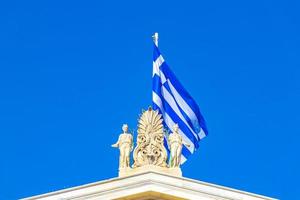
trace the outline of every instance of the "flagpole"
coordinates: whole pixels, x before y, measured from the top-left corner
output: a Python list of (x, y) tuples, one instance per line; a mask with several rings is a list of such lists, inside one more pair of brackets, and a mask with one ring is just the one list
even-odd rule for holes
[(158, 48), (158, 33), (156, 33), (158, 32), (154, 33), (153, 37), (152, 35), (153, 41)]

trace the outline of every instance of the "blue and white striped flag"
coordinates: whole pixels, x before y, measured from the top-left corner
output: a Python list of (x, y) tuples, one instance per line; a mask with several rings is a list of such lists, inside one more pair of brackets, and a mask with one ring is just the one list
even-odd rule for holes
[(158, 110), (162, 114), (164, 121), (164, 125), (170, 132), (175, 124), (179, 124), (179, 132), (182, 136), (184, 143), (189, 144), (189, 146), (183, 144), (181, 163), (184, 163), (187, 159), (199, 146), (199, 141), (203, 138), (208, 134), (204, 118), (201, 114), (199, 108), (196, 103), (183, 87), (170, 69), (166, 62), (164, 60), (158, 48), (157, 43), (157, 38), (154, 42), (153, 65), (153, 89), (152, 93), (153, 107), (154, 110)]

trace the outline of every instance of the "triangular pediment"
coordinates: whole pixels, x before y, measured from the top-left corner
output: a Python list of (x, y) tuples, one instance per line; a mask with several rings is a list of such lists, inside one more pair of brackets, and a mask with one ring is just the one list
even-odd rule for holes
[(214, 199), (231, 200), (239, 200), (243, 199), (252, 200), (275, 200), (271, 198), (221, 186), (207, 183), (191, 179), (149, 171), (144, 173), (134, 175), (125, 177), (120, 177), (85, 185), (67, 189), (45, 194), (24, 199), (27, 200), (84, 200), (149, 200), (153, 199), (158, 200), (210, 200)]

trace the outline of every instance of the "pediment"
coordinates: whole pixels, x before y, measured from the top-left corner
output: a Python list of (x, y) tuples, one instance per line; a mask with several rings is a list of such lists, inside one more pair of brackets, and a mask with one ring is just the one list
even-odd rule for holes
[(243, 199), (252, 200), (274, 200), (267, 197), (225, 187), (182, 177), (168, 175), (152, 171), (125, 177), (120, 177), (80, 186), (49, 193), (24, 199), (25, 200), (83, 200), (188, 200), (210, 200), (214, 199), (225, 200), (239, 200)]

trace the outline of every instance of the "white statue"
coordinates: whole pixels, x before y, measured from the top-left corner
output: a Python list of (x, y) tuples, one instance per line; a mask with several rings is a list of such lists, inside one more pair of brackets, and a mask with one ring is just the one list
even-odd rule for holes
[(168, 140), (170, 151), (169, 167), (172, 168), (180, 167), (181, 161), (182, 146), (183, 144), (188, 147), (191, 145), (185, 143), (182, 139), (182, 136), (178, 133), (179, 128), (178, 124), (175, 124), (173, 127), (173, 133), (172, 133), (169, 135)]
[(123, 133), (120, 134), (117, 142), (111, 146), (114, 147), (118, 147), (120, 151), (119, 164), (119, 168), (126, 168), (130, 167), (130, 153), (133, 149), (133, 138), (132, 134), (128, 133), (128, 125), (124, 123), (122, 127)]

